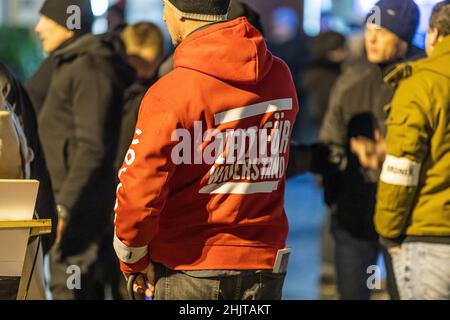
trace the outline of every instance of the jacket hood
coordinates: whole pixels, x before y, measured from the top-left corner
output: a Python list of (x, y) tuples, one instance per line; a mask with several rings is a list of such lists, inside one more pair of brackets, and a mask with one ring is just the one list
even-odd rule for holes
[(174, 68), (180, 67), (195, 70), (227, 82), (238, 84), (256, 84), (260, 81), (267, 75), (271, 68), (273, 63), (273, 56), (268, 50), (264, 39), (260, 32), (249, 23), (246, 18), (242, 17), (231, 21), (215, 24), (203, 29), (196, 31), (187, 38), (177, 47), (174, 57)]
[(85, 54), (93, 53), (97, 56), (100, 56), (106, 58), (115, 56), (123, 50), (121, 43), (118, 39), (113, 39), (115, 38), (104, 36), (106, 35), (96, 36), (91, 34), (87, 34), (71, 41), (69, 44), (64, 46), (60, 49), (56, 50), (53, 54), (54, 57), (65, 60), (68, 59)]
[(136, 73), (126, 62), (124, 58), (124, 48), (123, 44), (119, 38), (112, 36), (104, 35), (96, 36), (89, 34), (80, 37), (71, 41), (53, 53), (52, 56), (56, 61), (57, 65), (74, 60), (81, 56), (88, 55), (104, 60), (108, 60), (114, 67), (120, 78), (124, 81), (130, 84), (136, 80)]
[(384, 77), (384, 80), (391, 88), (396, 89), (401, 81), (410, 77), (420, 71), (426, 71), (438, 74), (450, 79), (450, 68), (447, 67), (450, 59), (450, 36), (447, 36), (444, 40), (437, 45), (431, 56), (415, 61), (411, 61), (398, 65)]
[(450, 70), (449, 66), (450, 58), (450, 36), (446, 36), (435, 48), (434, 51), (430, 57), (424, 60), (422, 64), (419, 63), (419, 68), (423, 69), (427, 69), (436, 73), (438, 73), (450, 79)]
[(447, 36), (438, 44), (434, 50), (433, 54), (429, 57), (428, 62), (426, 65), (426, 68), (431, 70), (444, 76), (450, 79), (450, 36)]

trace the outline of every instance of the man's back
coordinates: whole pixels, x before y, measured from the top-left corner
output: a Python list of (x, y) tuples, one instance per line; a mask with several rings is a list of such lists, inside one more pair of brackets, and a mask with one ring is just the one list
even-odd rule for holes
[(135, 138), (120, 174), (116, 220), (117, 240), (130, 247), (142, 247), (148, 244), (151, 260), (177, 270), (272, 269), (278, 249), (284, 248), (288, 228), (284, 208), (284, 188), (290, 137), (298, 107), (295, 89), (288, 67), (268, 52), (261, 34), (243, 18), (214, 25), (190, 35), (177, 49), (175, 56), (175, 69), (152, 87), (142, 102)]

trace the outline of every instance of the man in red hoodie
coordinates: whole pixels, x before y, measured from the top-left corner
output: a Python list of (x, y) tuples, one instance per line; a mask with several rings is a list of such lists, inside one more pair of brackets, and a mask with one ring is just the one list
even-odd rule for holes
[(151, 87), (142, 102), (134, 138), (119, 174), (120, 182), (117, 191), (114, 246), (125, 275), (140, 274), (134, 286), (135, 291), (160, 299), (280, 299), (286, 272), (285, 244), (288, 231), (288, 224), (284, 208), (285, 172), (289, 155), (290, 138), (298, 108), (298, 102), (291, 74), (286, 64), (268, 51), (262, 35), (244, 17), (227, 22), (230, 0), (193, 1), (183, 0), (165, 0), (164, 17), (176, 49), (174, 57), (174, 70)]

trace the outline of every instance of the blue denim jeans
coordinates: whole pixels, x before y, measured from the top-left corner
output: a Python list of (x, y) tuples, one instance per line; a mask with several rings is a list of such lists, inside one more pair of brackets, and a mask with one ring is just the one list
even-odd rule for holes
[(392, 256), (397, 284), (400, 294), (401, 300), (450, 300), (450, 245), (418, 242), (412, 242), (403, 244), (400, 251)]
[(350, 234), (347, 230), (342, 227), (334, 215), (331, 222), (331, 231), (334, 242), (334, 259), (338, 294), (341, 300), (370, 300), (372, 292), (368, 287), (367, 282), (369, 276), (367, 272), (369, 267), (377, 264), (378, 257), (381, 251), (378, 241), (367, 241), (359, 239)]

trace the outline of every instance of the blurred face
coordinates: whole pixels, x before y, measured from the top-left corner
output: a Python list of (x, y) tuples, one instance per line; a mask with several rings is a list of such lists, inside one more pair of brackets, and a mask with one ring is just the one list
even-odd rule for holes
[(114, 12), (110, 12), (107, 16), (108, 26), (108, 31), (113, 31), (119, 26), (125, 23), (123, 17), (118, 14)]
[(371, 24), (367, 24), (365, 32), (365, 43), (368, 60), (372, 63), (383, 63), (392, 62), (404, 58), (407, 52), (408, 46), (406, 42), (402, 40), (396, 35), (387, 29)]
[(127, 57), (127, 61), (130, 66), (135, 70), (139, 79), (144, 80), (151, 79), (154, 74), (155, 70), (155, 66), (159, 64), (155, 64), (155, 60), (151, 61), (148, 60), (139, 55), (130, 55), (128, 56)]
[(65, 28), (46, 16), (41, 16), (39, 21), (35, 28), (35, 32), (39, 35), (40, 40), (42, 41), (43, 47), (44, 52), (50, 53), (57, 49), (63, 43), (73, 37), (75, 33)]
[(158, 66), (160, 61), (160, 57), (158, 56), (158, 52), (153, 48), (141, 48), (130, 51), (127, 54), (127, 61), (133, 68), (137, 72), (139, 79), (145, 80), (153, 77), (155, 70), (156, 66)]
[(436, 45), (440, 40), (440, 36), (438, 30), (434, 28), (429, 28), (426, 38), (426, 52), (429, 57), (433, 52)]

